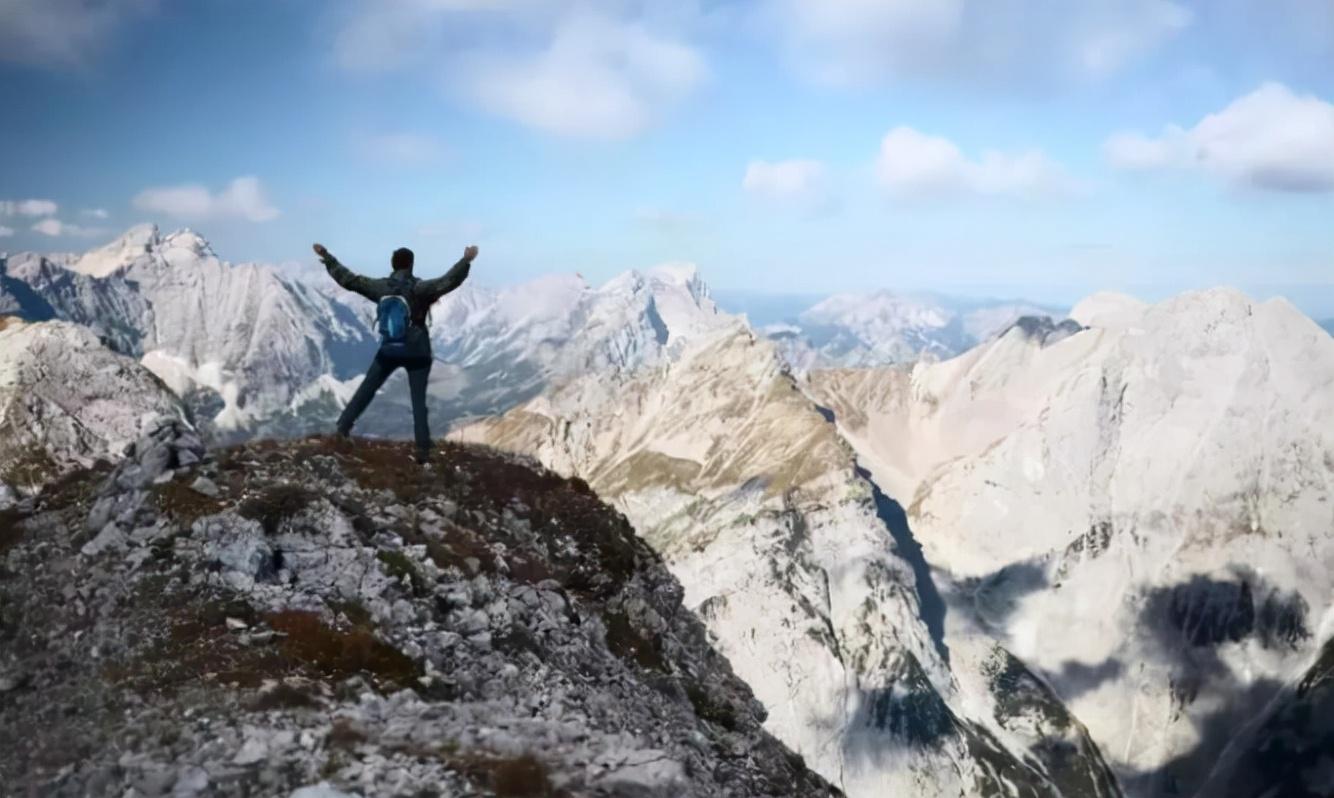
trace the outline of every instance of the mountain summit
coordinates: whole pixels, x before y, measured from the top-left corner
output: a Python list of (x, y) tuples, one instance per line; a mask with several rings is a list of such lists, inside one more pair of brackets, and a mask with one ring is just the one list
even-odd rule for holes
[(298, 795), (704, 796), (837, 795), (760, 726), (766, 714), (681, 602), (682, 589), (624, 519), (600, 503), (586, 485), (480, 449), (454, 445), (442, 448), (433, 472), (412, 465), (406, 444), (370, 443), (347, 447), (325, 439), (259, 443), (207, 454), (185, 439), (202, 462), (145, 483), (140, 475), (157, 446), (178, 447), (182, 434), (170, 426), (143, 441), (115, 471), (83, 471), (44, 492), (29, 513), (0, 515), (0, 693), (0, 777), (16, 794), (189, 796)]

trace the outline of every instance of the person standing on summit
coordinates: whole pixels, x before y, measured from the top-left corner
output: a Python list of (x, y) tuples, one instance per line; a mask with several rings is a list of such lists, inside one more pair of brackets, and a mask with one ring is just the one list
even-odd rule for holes
[(395, 249), (391, 258), (392, 274), (386, 278), (371, 278), (356, 274), (341, 264), (323, 245), (316, 243), (313, 247), (332, 279), (342, 287), (377, 303), (377, 324), (381, 345), (363, 380), (337, 422), (337, 434), (344, 439), (349, 437), (353, 426), (388, 377), (400, 366), (407, 371), (413, 412), (416, 460), (423, 465), (429, 461), (431, 444), (426, 403), (427, 384), (433, 360), (427, 324), (430, 307), (442, 297), (460, 286), (466, 279), (479, 250), (476, 245), (467, 247), (462, 258), (444, 275), (435, 279), (420, 280), (413, 276), (414, 253), (406, 248)]

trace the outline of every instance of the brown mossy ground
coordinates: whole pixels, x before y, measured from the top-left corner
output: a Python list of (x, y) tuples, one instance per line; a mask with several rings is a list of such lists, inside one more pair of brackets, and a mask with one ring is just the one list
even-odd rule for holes
[(15, 508), (0, 511), (0, 556), (4, 555), (7, 550), (15, 545), (22, 539), (23, 533), (21, 522), (26, 516)]
[(189, 527), (197, 519), (221, 512), (226, 506), (224, 502), (194, 490), (181, 480), (173, 480), (164, 484), (155, 486), (153, 490), (157, 498), (159, 509), (174, 519), (185, 527)]
[[(416, 745), (404, 747), (400, 752), (421, 760), (432, 759), (446, 763), (450, 769), (463, 775), (476, 786), (501, 798), (572, 798), (568, 792), (557, 789), (552, 782), (547, 765), (534, 755), (525, 753), (515, 756), (500, 756), (489, 752), (473, 750), (462, 751), (450, 742), (438, 745)], [(353, 748), (366, 739), (362, 735), (349, 746)]]
[[(637, 556), (657, 556), (638, 543), (630, 523), (606, 507), (583, 480), (566, 478), (478, 446), (442, 443), (434, 450), (431, 468), (422, 468), (412, 460), (407, 442), (367, 439), (351, 442), (325, 435), (294, 441), (261, 440), (228, 449), (217, 455), (223, 478), (250, 496), (241, 511), (274, 529), (319, 497), (299, 485), (262, 486), (248, 484), (249, 465), (308, 467), (319, 472), (321, 458), (332, 458), (341, 472), (366, 491), (386, 491), (414, 513), (417, 502), (430, 497), (454, 500), (461, 509), (495, 517), (508, 510), (515, 512), (537, 530), (578, 535), (580, 544), (591, 546), (593, 557), (574, 562), (544, 561), (525, 552), (519, 541), (509, 539), (502, 528), (475, 529), (445, 519), (446, 539), (430, 540), (420, 532), (420, 523), (403, 522), (394, 529), (409, 545), (423, 545), (439, 567), (477, 567), (484, 573), (504, 572), (510, 579), (533, 583), (552, 578), (571, 591), (593, 591), (597, 574), (605, 574), (614, 585), (624, 582), (635, 572)], [(370, 530), (370, 522), (358, 506), (340, 506), (358, 531)], [(501, 564), (492, 552), (494, 543), (505, 544), (507, 552)]]
[[(401, 509), (396, 517), (371, 519), (361, 498), (330, 496), (360, 535), (369, 538), (377, 528), (389, 528), (410, 545), (422, 545), (438, 568), (498, 576), (533, 585), (551, 579), (602, 616), (611, 652), (640, 668), (665, 673), (671, 670), (659, 645), (620, 611), (603, 605), (638, 568), (637, 558), (657, 557), (637, 539), (626, 519), (607, 509), (583, 480), (567, 479), (482, 447), (445, 443), (434, 452), (432, 468), (424, 469), (412, 460), (408, 443), (376, 440), (345, 441), (323, 436), (293, 441), (258, 440), (217, 452), (215, 480), (223, 494), (215, 499), (191, 489), (193, 470), (152, 488), (159, 509), (186, 531), (195, 520), (234, 507), (240, 515), (257, 521), (272, 535), (324, 496), (307, 487), (302, 476), (333, 481), (348, 479), (364, 490), (388, 493)], [(331, 622), (313, 613), (283, 613), (259, 618), (236, 602), (221, 605), (206, 595), (177, 595), (170, 597), (139, 597), (146, 605), (156, 603), (167, 618), (166, 630), (140, 659), (116, 672), (117, 679), (135, 681), (152, 690), (171, 691), (202, 678), (253, 689), (266, 681), (297, 676), (332, 682), (360, 674), (382, 689), (417, 688), (420, 666), (373, 635), (371, 614), (353, 601), (330, 606)], [(553, 545), (549, 554), (532, 551), (503, 526), (486, 520), (512, 512), (542, 534), (572, 536), (580, 550), (572, 553)], [(422, 597), (431, 593), (428, 581), (411, 558), (399, 550), (376, 553), (385, 571)], [(226, 624), (228, 616), (279, 633), (273, 645), (246, 646)], [(424, 533), (420, 502), (427, 499), (452, 501), (458, 509), (453, 518), (432, 515), (432, 525), (444, 535)], [(497, 644), (531, 649), (533, 641), (499, 640)]]
[(451, 754), (443, 757), (454, 770), (463, 774), (476, 784), (490, 789), (499, 798), (557, 798), (563, 794), (554, 787), (548, 774), (548, 767), (534, 756), (525, 754), (515, 757), (498, 757), (486, 754), (474, 753), (470, 755)]
[[(620, 593), (628, 583), (657, 580), (645, 570), (661, 563), (623, 517), (606, 507), (581, 479), (565, 479), (513, 457), (479, 447), (445, 443), (437, 449), (428, 470), (413, 463), (407, 442), (359, 440), (351, 444), (325, 436), (301, 440), (257, 441), (213, 452), (203, 464), (149, 489), (160, 522), (174, 524), (145, 563), (157, 573), (137, 577), (138, 588), (117, 598), (114, 609), (128, 644), (96, 666), (108, 694), (173, 707), (200, 701), (252, 711), (320, 712), (340, 695), (342, 681), (355, 676), (382, 693), (411, 688), (432, 701), (459, 698), (449, 680), (422, 685), (423, 666), (377, 635), (370, 612), (356, 601), (330, 601), (327, 612), (261, 612), (217, 587), (194, 584), (171, 544), (201, 518), (230, 510), (258, 521), (270, 535), (298, 531), (309, 525), (298, 518), (316, 503), (332, 502), (366, 544), (382, 530), (398, 534), (407, 546), (423, 546), (437, 567), (532, 584), (553, 580), (567, 599), (572, 617), (589, 614), (602, 618), (608, 649), (628, 665), (661, 682), (678, 681), (699, 718), (729, 729), (750, 725), (749, 710), (681, 673), (669, 646), (627, 616)], [(444, 762), (483, 791), (502, 796), (559, 796), (541, 759), (438, 747), (422, 754)], [(59, 513), (28, 529), (30, 536), (80, 526), (105, 476), (106, 468), (53, 483), (39, 498), (37, 513)], [(381, 550), (380, 566), (421, 598), (432, 593), (429, 571), (408, 551)], [(365, 731), (336, 720), (329, 736), (329, 773), (365, 739)], [(542, 641), (520, 630), (494, 639), (494, 647), (547, 657)], [(209, 497), (188, 487), (202, 473), (221, 489), (218, 498)], [(32, 542), (8, 533), (0, 516), (0, 548)], [(57, 758), (61, 763), (81, 754), (65, 746)], [(107, 704), (107, 718), (119, 717), (123, 704)], [(0, 601), (0, 640), (4, 640), (6, 609)]]
[(0, 468), (0, 481), (29, 490), (34, 490), (55, 480), (61, 471), (58, 463), (52, 459), (42, 447), (34, 445), (27, 447), (19, 452), (10, 454)]
[(284, 523), (296, 517), (318, 498), (317, 494), (311, 490), (300, 485), (288, 483), (281, 483), (265, 487), (242, 502), (238, 509), (239, 514), (246, 518), (260, 522), (266, 534), (273, 535), (278, 533)]
[(606, 640), (609, 649), (624, 660), (636, 662), (643, 669), (668, 673), (669, 668), (663, 657), (660, 644), (633, 625), (624, 612), (616, 610), (604, 612), (603, 619), (606, 630)]
[[(378, 639), (367, 622), (325, 622), (317, 612), (291, 611), (259, 614), (243, 600), (220, 600), (201, 588), (167, 592), (164, 578), (149, 579), (131, 598), (129, 610), (147, 619), (159, 614), (166, 622), (145, 648), (135, 658), (107, 669), (110, 680), (142, 692), (169, 695), (204, 681), (254, 690), (268, 681), (298, 678), (331, 685), (349, 677), (360, 676), (384, 690), (417, 688), (422, 668), (408, 656)], [(241, 634), (227, 625), (228, 618), (243, 622), (252, 632), (274, 631), (273, 643), (253, 646), (242, 641)], [(288, 702), (292, 695), (270, 695), (267, 701)], [(263, 704), (266, 693), (254, 699)]]

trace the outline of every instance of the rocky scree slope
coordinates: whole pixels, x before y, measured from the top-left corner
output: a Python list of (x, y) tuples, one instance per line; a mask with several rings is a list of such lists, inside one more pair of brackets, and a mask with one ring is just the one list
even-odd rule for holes
[(929, 573), (914, 567), (914, 543), (900, 516), (859, 471), (852, 452), (788, 373), (773, 346), (740, 324), (692, 342), (661, 366), (610, 379), (599, 374), (572, 381), (500, 416), (457, 430), (455, 436), (529, 454), (558, 472), (581, 477), (625, 514), (668, 563), (723, 652), (771, 713), (765, 727), (808, 759), (812, 766), (852, 796), (1118, 796), (1117, 784), (1085, 730), (1040, 679), (998, 644), (979, 652), (977, 687), (970, 691), (937, 639), (939, 618)]
[(155, 375), (132, 359), (105, 348), (89, 329), (55, 320), (29, 324), (14, 317), (0, 316), (0, 509), (35, 492), (52, 479), (100, 460), (116, 460), (126, 446), (137, 439), (147, 426), (163, 419), (185, 422), (187, 409)]
[(298, 795), (815, 796), (838, 794), (760, 727), (765, 713), (681, 602), (682, 588), (621, 516), (602, 505), (585, 485), (481, 449), (448, 444), (430, 471), (411, 466), (406, 445), (311, 439), (204, 452), (185, 426), (169, 422), (134, 444), (123, 464), (76, 472), (0, 516), (0, 783), (13, 795), (289, 795)]
[(1153, 306), (1117, 294), (1091, 297), (1071, 313), (1081, 330), (1017, 326), (1000, 338), (951, 361), (905, 369), (816, 372), (804, 386), (829, 411), (885, 492), (900, 499), (947, 601), (946, 638), (957, 664), (970, 649), (1000, 642), (1043, 676), (1106, 753), (1130, 795), (1219, 795), (1219, 773), (1235, 772), (1229, 757), (1249, 744), (1246, 731), (1299, 687), (1334, 625), (1334, 340), (1283, 299), (1257, 303), (1233, 290), (1188, 293)]
[(221, 260), (201, 236), (187, 228), (163, 235), (152, 225), (139, 225), (103, 247), (81, 255), (19, 253), (0, 262), (6, 286), (22, 285), (46, 303), (57, 318), (86, 326), (115, 350), (138, 359), (185, 399), (206, 429), (227, 433), (251, 430), (259, 421), (286, 411), (315, 385), (336, 384), (359, 374), (377, 344), (369, 329), (348, 307), (298, 281), (283, 279), (274, 269), (256, 264), (232, 264)]

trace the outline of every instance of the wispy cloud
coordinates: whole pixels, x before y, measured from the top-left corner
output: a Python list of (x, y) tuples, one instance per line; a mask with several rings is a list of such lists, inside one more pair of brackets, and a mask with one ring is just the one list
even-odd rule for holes
[(93, 208), (91, 209), (85, 209), (81, 211), (82, 215), (92, 218), (104, 220), (109, 217), (109, 212), (102, 208)]
[(1031, 198), (1067, 195), (1080, 191), (1080, 184), (1061, 167), (1038, 150), (1013, 153), (986, 150), (976, 159), (967, 156), (951, 141), (942, 137), (927, 135), (909, 127), (896, 127), (883, 138), (875, 167), (876, 177), (886, 191), (897, 198), (935, 198), (970, 195)]
[(236, 177), (223, 191), (215, 193), (204, 186), (196, 184), (148, 188), (138, 194), (132, 202), (136, 208), (187, 221), (202, 221), (229, 218), (236, 218), (254, 222), (264, 222), (279, 217), (280, 211), (270, 203), (258, 178), (253, 176)]
[(19, 216), (36, 217), (54, 215), (58, 210), (58, 204), (48, 199), (27, 199), (23, 200), (6, 200), (0, 201), (0, 216)]
[[(651, 127), (704, 80), (707, 70), (702, 52), (677, 35), (668, 15), (652, 12), (634, 2), (598, 5), (546, 0), (447, 0), (439, 1), (414, 0), (396, 3), (365, 2), (336, 39), (336, 54), (343, 68), (367, 72), (412, 69), (417, 72), (438, 74), (450, 92), (461, 95), (487, 111), (543, 131), (567, 137), (608, 140), (631, 138)], [(470, 41), (450, 40), (455, 24), (471, 23), (489, 34)]]
[(1178, 34), (1193, 18), (1184, 5), (1168, 0), (1085, 0), (1073, 3), (1044, 0), (864, 0), (766, 0), (760, 5), (762, 18), (798, 69), (817, 81), (831, 83), (865, 83), (907, 77), (989, 82), (1017, 77), (1032, 78), (1047, 74), (1099, 76), (1114, 72)]
[(810, 159), (793, 159), (780, 161), (753, 160), (748, 164), (742, 183), (743, 188), (752, 194), (776, 201), (808, 203), (819, 200), (826, 194), (826, 168), (822, 162)]
[(9, 237), (13, 236), (15, 232), (12, 228), (6, 226), (0, 225), (0, 238)]
[(4, 0), (0, 5), (0, 60), (57, 68), (78, 68), (84, 66), (103, 49), (127, 21), (150, 12), (157, 7), (156, 0)]
[(44, 218), (33, 225), (31, 229), (36, 232), (51, 237), (58, 237), (67, 236), (87, 238), (108, 234), (107, 228), (93, 227), (86, 227), (61, 221), (55, 218)]
[(1138, 171), (1174, 170), (1202, 172), (1220, 177), (1231, 184), (1267, 190), (1291, 192), (1334, 192), (1334, 105), (1311, 95), (1298, 95), (1282, 84), (1270, 83), (1238, 99), (1219, 112), (1207, 116), (1190, 129), (1170, 125), (1155, 137), (1132, 132), (1117, 133), (1107, 140), (1103, 149), (1109, 161), (1119, 168)]

